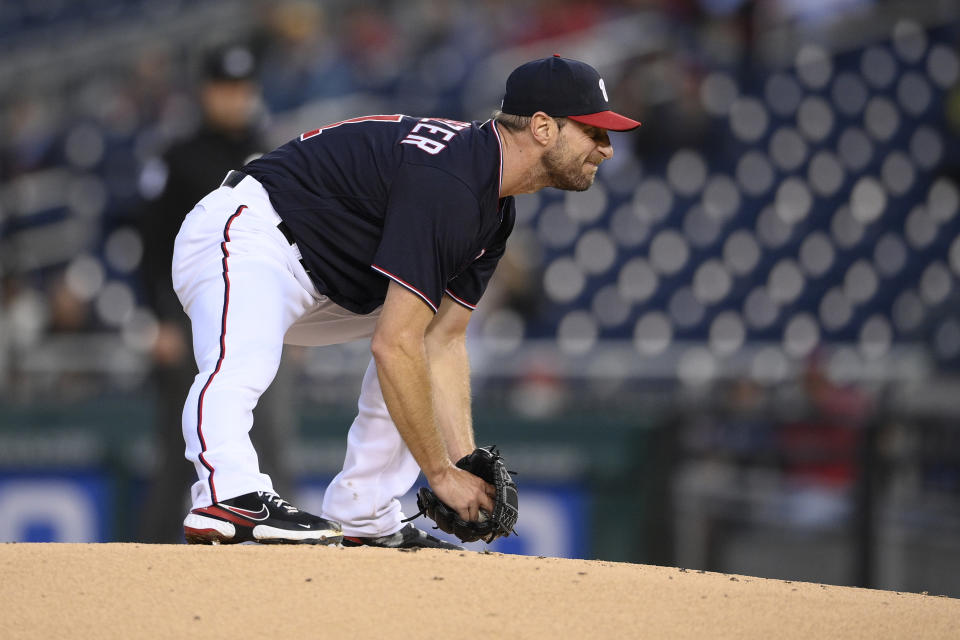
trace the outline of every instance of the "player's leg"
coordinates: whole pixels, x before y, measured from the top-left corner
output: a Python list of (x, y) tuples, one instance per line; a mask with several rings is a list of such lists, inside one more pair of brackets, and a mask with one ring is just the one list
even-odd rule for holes
[(284, 286), (271, 275), (271, 269), (244, 264), (242, 259), (230, 257), (228, 277), (205, 277), (194, 285), (200, 292), (189, 310), (193, 327), (194, 347), (198, 371), (184, 406), (182, 423), (187, 457), (195, 466), (199, 480), (192, 488), (193, 506), (203, 506), (252, 491), (273, 491), (271, 480), (259, 471), (258, 459), (248, 434), (253, 424), (253, 408), (276, 374), (282, 348), (283, 299), (279, 295)]
[[(330, 536), (313, 531), (316, 518), (275, 497), (270, 478), (260, 472), (256, 453), (249, 438), (254, 406), (277, 372), (285, 330), (316, 302), (311, 292), (306, 290), (291, 269), (296, 260), (271, 218), (255, 206), (244, 206), (232, 192), (222, 188), (201, 202), (202, 207), (190, 213), (178, 237), (173, 264), (175, 288), (193, 325), (194, 351), (199, 371), (183, 409), (183, 429), (187, 458), (194, 463), (199, 479), (192, 488), (193, 508), (184, 527), (198, 541), (237, 542), (243, 537), (267, 541), (319, 541)], [(297, 536), (275, 530), (285, 524), (302, 526)]]
[(398, 498), (406, 494), (416, 482), (420, 469), (389, 415), (381, 390), (374, 361), (371, 359), (363, 380), (358, 406), (359, 411), (348, 433), (348, 443), (343, 470), (334, 478), (324, 495), (322, 516), (341, 522), (344, 531), (343, 546), (365, 545), (396, 548), (432, 548), (457, 549), (461, 547), (442, 541), (409, 524), (402, 526), (403, 515)]
[(420, 469), (396, 428), (387, 410), (380, 387), (375, 362), (371, 359), (363, 379), (358, 405), (358, 414), (349, 430), (346, 455), (343, 470), (333, 479), (324, 496), (322, 515), (342, 523), (345, 536), (382, 536), (400, 530), (403, 516), (398, 498), (408, 492), (418, 477)]
[[(387, 409), (379, 383), (375, 364), (372, 359), (364, 376), (358, 406), (358, 413), (349, 431), (344, 467), (324, 493), (322, 516), (342, 523), (344, 534), (343, 544), (347, 546), (366, 545), (392, 547), (429, 547), (453, 549), (461, 548), (428, 535), (411, 524), (403, 526), (399, 498), (408, 492), (418, 477), (420, 469), (400, 435)], [(358, 316), (325, 299), (288, 329), (286, 343), (316, 346), (338, 343), (372, 337), (379, 313)]]

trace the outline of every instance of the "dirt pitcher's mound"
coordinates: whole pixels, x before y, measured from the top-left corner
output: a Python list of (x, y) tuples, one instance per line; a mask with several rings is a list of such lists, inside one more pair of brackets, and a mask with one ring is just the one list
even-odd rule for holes
[(450, 638), (469, 634), (491, 638), (813, 638), (956, 638), (960, 617), (960, 599), (848, 588), (618, 563), (444, 551), (403, 552), (377, 549), (243, 546), (219, 547), (119, 544), (1, 544), (0, 549), (0, 638), (17, 638), (327, 638)]

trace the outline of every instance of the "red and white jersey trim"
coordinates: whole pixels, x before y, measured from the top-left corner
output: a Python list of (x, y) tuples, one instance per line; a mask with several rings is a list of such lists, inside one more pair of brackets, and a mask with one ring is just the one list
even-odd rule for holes
[(317, 129), (302, 133), (299, 138), (301, 142), (305, 141), (322, 133), (323, 131), (338, 127), (342, 125), (356, 123), (375, 121), (396, 123), (401, 121), (405, 116), (402, 114), (393, 114), (391, 115), (374, 115), (357, 117), (329, 124)]
[(431, 309), (436, 313), (438, 309), (436, 304), (431, 301), (428, 296), (412, 285), (406, 282), (397, 276), (375, 265), (370, 265), (373, 269), (393, 280), (407, 289), (414, 293), (430, 306)]
[(456, 302), (465, 307), (471, 310), (476, 310), (477, 306), (468, 302), (457, 296), (448, 289), (444, 292), (449, 296)]

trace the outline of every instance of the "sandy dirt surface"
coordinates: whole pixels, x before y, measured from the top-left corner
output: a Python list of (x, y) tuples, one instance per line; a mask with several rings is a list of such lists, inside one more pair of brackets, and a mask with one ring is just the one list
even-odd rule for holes
[(960, 600), (929, 595), (859, 589), (620, 563), (432, 550), (413, 552), (364, 548), (247, 545), (214, 547), (127, 544), (7, 544), (0, 545), (0, 638), (303, 638), (346, 639), (455, 638), (457, 628), (475, 637), (496, 638), (956, 638), (960, 624)]

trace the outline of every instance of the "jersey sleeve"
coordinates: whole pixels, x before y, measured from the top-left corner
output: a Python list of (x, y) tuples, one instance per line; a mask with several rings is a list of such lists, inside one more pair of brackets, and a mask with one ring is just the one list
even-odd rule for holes
[(491, 243), (480, 256), (476, 257), (468, 267), (448, 283), (445, 293), (462, 305), (475, 310), (500, 260), (505, 253), (507, 240), (513, 229), (515, 218), (512, 202), (506, 213), (504, 220)]
[(474, 257), (470, 253), (478, 234), (480, 210), (478, 200), (466, 185), (452, 175), (434, 167), (412, 164), (403, 164), (391, 186), (385, 215), (383, 233), (371, 267), (416, 294), (436, 312), (449, 279)]
[(465, 270), (448, 283), (445, 293), (462, 305), (472, 310), (476, 308), (488, 284), (505, 249), (505, 245), (501, 244), (500, 246), (486, 250), (482, 256), (478, 258)]

